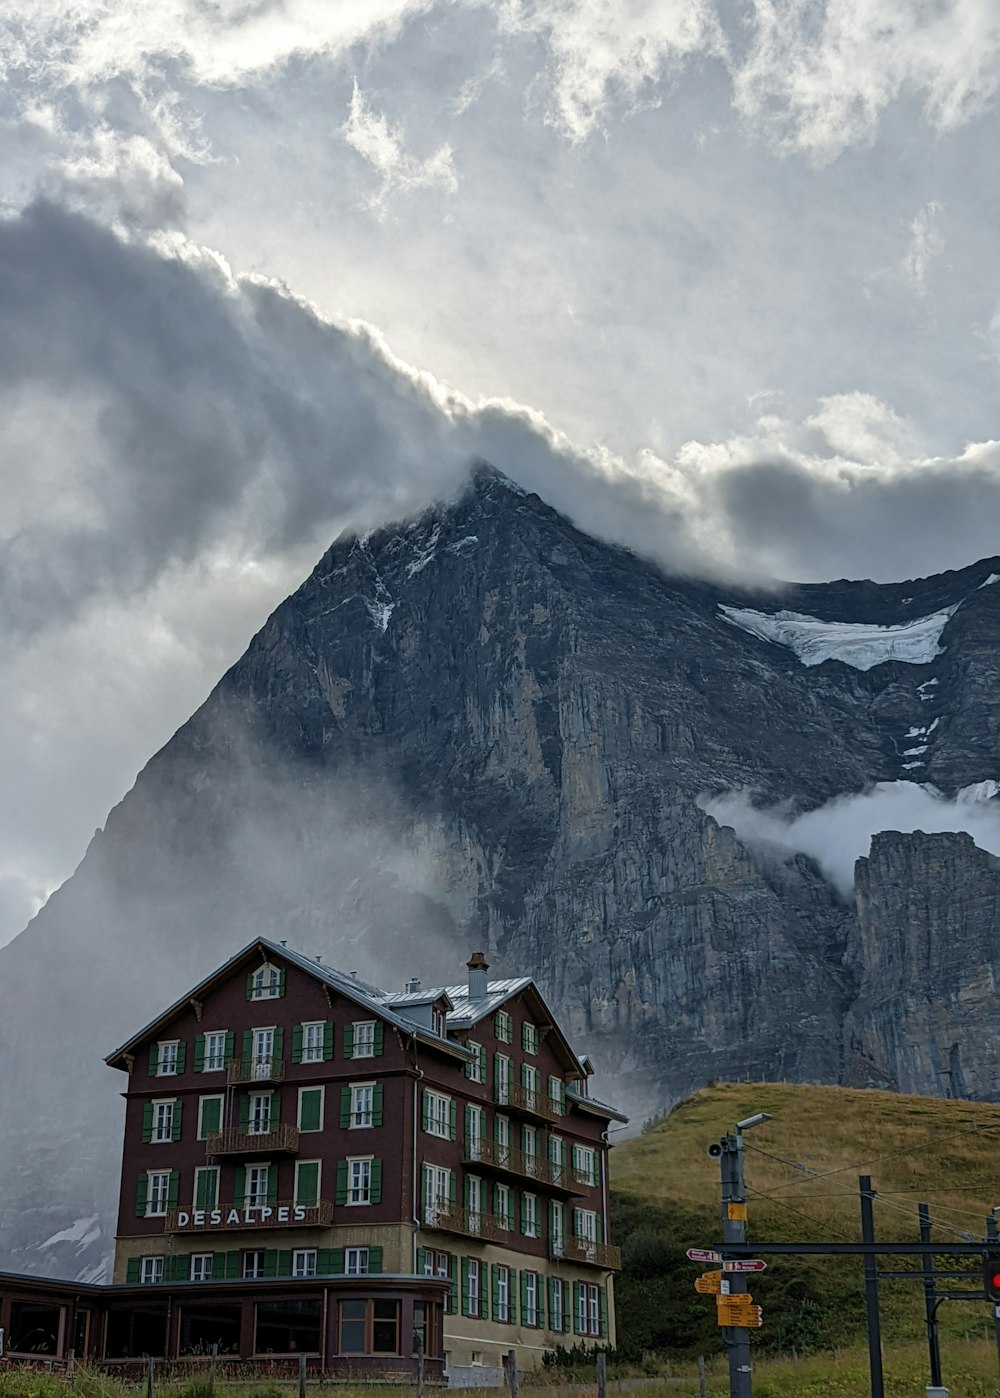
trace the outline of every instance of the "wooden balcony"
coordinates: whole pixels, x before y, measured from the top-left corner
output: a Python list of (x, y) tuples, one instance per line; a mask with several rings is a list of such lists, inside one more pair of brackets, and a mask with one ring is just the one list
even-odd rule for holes
[(268, 1132), (251, 1132), (243, 1129), (230, 1127), (217, 1132), (209, 1133), (206, 1139), (206, 1156), (242, 1156), (283, 1153), (296, 1153), (299, 1148), (299, 1131), (288, 1124), (277, 1124)]
[(274, 1057), (261, 1057), (263, 1058), (235, 1059), (230, 1062), (227, 1072), (227, 1079), (230, 1084), (270, 1083), (282, 1081), (285, 1075), (285, 1065), (282, 1059)]
[(512, 1111), (554, 1122), (562, 1120), (562, 1114), (558, 1109), (560, 1104), (551, 1099), (543, 1092), (532, 1092), (516, 1082), (494, 1088), (493, 1099), (495, 1105), (504, 1107)]
[(493, 1242), (508, 1242), (512, 1235), (510, 1230), (501, 1225), (501, 1221), (493, 1214), (468, 1210), (456, 1205), (425, 1205), (423, 1211), (423, 1227)]
[(279, 1201), (269, 1205), (226, 1205), (214, 1210), (189, 1208), (168, 1210), (163, 1230), (167, 1233), (201, 1234), (211, 1232), (245, 1230), (257, 1228), (296, 1228), (333, 1226), (334, 1220), (334, 1204), (326, 1200), (312, 1206), (298, 1205), (291, 1201)]
[(585, 1238), (570, 1237), (565, 1239), (550, 1242), (550, 1257), (592, 1266), (605, 1270), (619, 1270), (621, 1266), (621, 1249), (614, 1244), (601, 1243)]
[(476, 1166), (533, 1181), (540, 1187), (569, 1195), (579, 1194), (569, 1167), (556, 1164), (541, 1156), (528, 1154), (517, 1148), (481, 1139), (465, 1146), (463, 1153), (463, 1162), (469, 1166)]

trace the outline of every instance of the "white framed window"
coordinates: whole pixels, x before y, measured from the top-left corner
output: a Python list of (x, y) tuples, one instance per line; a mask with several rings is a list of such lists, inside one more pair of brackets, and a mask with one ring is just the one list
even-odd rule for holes
[(512, 1060), (504, 1055), (497, 1053), (494, 1058), (494, 1097), (496, 1102), (500, 1104), (509, 1104), (511, 1099)]
[(221, 1131), (222, 1126), (224, 1098), (222, 1094), (200, 1097), (198, 1105), (197, 1140), (205, 1140), (210, 1133)]
[(523, 1234), (528, 1237), (539, 1237), (539, 1229), (538, 1202), (537, 1196), (531, 1193), (523, 1193), (522, 1198), (522, 1217), (521, 1224)]
[(171, 1171), (151, 1171), (148, 1175), (148, 1187), (146, 1213), (147, 1217), (164, 1217), (167, 1211)]
[(524, 1279), (524, 1313), (521, 1318), (523, 1325), (537, 1327), (539, 1322), (538, 1292), (539, 1278), (538, 1273), (527, 1271), (523, 1273)]
[(466, 1294), (465, 1298), (467, 1314), (472, 1317), (480, 1317), (482, 1309), (482, 1268), (479, 1258), (467, 1258), (466, 1263)]
[(166, 1100), (154, 1101), (152, 1117), (152, 1142), (157, 1143), (173, 1141), (173, 1129), (176, 1100)]
[(479, 1218), (483, 1211), (482, 1180), (477, 1176), (466, 1176), (466, 1189), (467, 1207), (470, 1218), (470, 1228), (477, 1229)]
[(194, 1208), (209, 1210), (218, 1208), (220, 1170), (218, 1166), (210, 1167), (196, 1167), (194, 1171), (194, 1187), (192, 1204)]
[(575, 1208), (573, 1212), (573, 1222), (574, 1236), (579, 1242), (583, 1243), (588, 1254), (593, 1255), (596, 1247), (598, 1226), (597, 1221), (598, 1216), (595, 1211)]
[(345, 1274), (350, 1275), (366, 1275), (369, 1270), (369, 1247), (349, 1247), (345, 1249), (344, 1260)]
[(435, 1225), (441, 1212), (447, 1212), (451, 1206), (452, 1172), (444, 1167), (432, 1165), (425, 1165), (425, 1223), (431, 1226)]
[(353, 1023), (353, 1049), (352, 1054), (353, 1058), (373, 1057), (375, 1053), (375, 1021)]
[(565, 1330), (565, 1323), (563, 1283), (559, 1278), (549, 1278), (549, 1329), (554, 1332), (561, 1333)]
[(372, 1127), (373, 1123), (374, 1097), (375, 1083), (368, 1083), (352, 1084), (350, 1088), (350, 1106), (349, 1129), (357, 1129)]
[(140, 1258), (139, 1279), (142, 1284), (153, 1284), (162, 1283), (164, 1274), (164, 1256), (145, 1256)]
[(550, 1109), (557, 1115), (565, 1115), (565, 1085), (562, 1078), (550, 1075), (547, 1080), (547, 1089)]
[(189, 1276), (191, 1281), (198, 1282), (210, 1281), (213, 1275), (214, 1257), (212, 1253), (197, 1253), (191, 1255)]
[(496, 1115), (494, 1123), (495, 1142), (498, 1146), (509, 1149), (511, 1141), (511, 1126), (509, 1118), (501, 1115)]
[(253, 1078), (257, 1080), (267, 1080), (271, 1076), (274, 1053), (275, 1033), (276, 1026), (268, 1026), (253, 1029), (252, 1034), (252, 1060), (251, 1069)]
[(262, 1278), (265, 1273), (265, 1252), (262, 1248), (243, 1252), (242, 1277), (248, 1279), (255, 1279)]
[(270, 1164), (257, 1164), (246, 1167), (245, 1184), (245, 1204), (250, 1207), (258, 1207), (268, 1203), (268, 1189), (270, 1170)]
[(475, 1057), (466, 1065), (465, 1072), (468, 1080), (479, 1083), (485, 1082), (485, 1074), (486, 1058), (484, 1046), (476, 1042), (469, 1040), (466, 1046), (474, 1053)]
[(440, 1037), (445, 1037), (446, 1031), (446, 1016), (444, 1010), (433, 1006), (431, 1014), (431, 1024), (432, 1032)]
[(321, 1192), (322, 1160), (299, 1160), (295, 1162), (294, 1179), (294, 1202), (305, 1207), (314, 1207), (319, 1203)]
[(522, 1047), (523, 1051), (532, 1055), (537, 1055), (539, 1047), (539, 1031), (535, 1024), (526, 1021), (522, 1023)]
[(259, 1135), (268, 1134), (271, 1130), (271, 1119), (272, 1093), (251, 1093), (249, 1099), (248, 1124), (248, 1133), (252, 1135)]
[(172, 1076), (177, 1075), (180, 1044), (179, 1040), (158, 1042), (157, 1076)]
[(250, 983), (250, 999), (257, 1000), (276, 998), (281, 996), (283, 988), (283, 979), (282, 974), (276, 967), (265, 963), (256, 970), (252, 975)]
[(522, 1129), (521, 1141), (523, 1154), (526, 1158), (525, 1165), (529, 1172), (534, 1172), (534, 1162), (538, 1155), (538, 1147), (539, 1141), (537, 1128), (526, 1125)]
[(428, 1089), (425, 1093), (425, 1113), (424, 1128), (429, 1134), (450, 1140), (451, 1128), (452, 1099), (448, 1097)]
[(512, 1212), (510, 1187), (505, 1184), (496, 1184), (496, 1203), (497, 1223), (500, 1228), (511, 1229), (511, 1222)]
[(566, 1228), (565, 1215), (565, 1205), (560, 1202), (552, 1202), (551, 1209), (550, 1252), (553, 1258), (562, 1257), (565, 1253)]
[(316, 1021), (302, 1023), (302, 1049), (301, 1062), (306, 1063), (320, 1062), (324, 1061), (324, 1045), (325, 1021)]
[(521, 1070), (521, 1082), (525, 1097), (525, 1105), (533, 1108), (539, 1104), (539, 1093), (540, 1079), (539, 1070), (531, 1065), (523, 1064)]
[(480, 1159), (482, 1153), (480, 1148), (485, 1136), (486, 1126), (485, 1110), (476, 1106), (468, 1106), (465, 1113), (466, 1137), (465, 1144), (467, 1158), (474, 1160)]
[(325, 1087), (322, 1085), (314, 1087), (303, 1087), (299, 1089), (297, 1112), (297, 1127), (302, 1133), (323, 1130), (324, 1121)]
[(587, 1296), (587, 1333), (592, 1336), (598, 1336), (600, 1332), (600, 1302), (599, 1287), (595, 1284), (585, 1284), (585, 1289)]
[(496, 1320), (502, 1323), (510, 1323), (510, 1268), (505, 1265), (498, 1265), (497, 1270), (497, 1309)]
[(204, 1056), (203, 1071), (220, 1071), (226, 1068), (226, 1052), (227, 1030), (207, 1032), (204, 1037)]
[(498, 1041), (511, 1044), (513, 1037), (513, 1025), (510, 1013), (500, 1009), (495, 1015), (494, 1024), (495, 1035)]
[(351, 1205), (369, 1204), (371, 1194), (371, 1181), (372, 1157), (364, 1158), (349, 1158), (347, 1162), (348, 1168), (348, 1192), (347, 1203)]
[(572, 1163), (574, 1173), (578, 1181), (595, 1187), (598, 1183), (597, 1166), (597, 1152), (592, 1148), (579, 1145), (574, 1145), (572, 1149)]
[(297, 1277), (314, 1277), (317, 1273), (317, 1249), (313, 1248), (306, 1249), (294, 1249), (292, 1255), (292, 1276)]

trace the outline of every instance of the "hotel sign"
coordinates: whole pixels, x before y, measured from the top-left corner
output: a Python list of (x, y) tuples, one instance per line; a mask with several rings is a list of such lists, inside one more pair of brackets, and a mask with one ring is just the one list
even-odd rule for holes
[(305, 1224), (312, 1221), (310, 1214), (314, 1217), (317, 1209), (295, 1204), (278, 1204), (207, 1210), (203, 1209), (177, 1210), (173, 1212), (170, 1231), (192, 1231), (203, 1229), (270, 1227), (293, 1224)]

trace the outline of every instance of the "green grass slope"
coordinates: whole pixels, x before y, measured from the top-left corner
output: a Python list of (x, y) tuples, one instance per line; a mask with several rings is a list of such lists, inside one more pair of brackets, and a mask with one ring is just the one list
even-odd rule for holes
[[(710, 1246), (721, 1238), (718, 1163), (706, 1156), (707, 1147), (744, 1117), (764, 1110), (775, 1118), (745, 1134), (749, 1240), (856, 1240), (860, 1235), (857, 1176), (868, 1173), (878, 1194), (875, 1204), (876, 1237), (889, 1240), (917, 1240), (917, 1201), (929, 1203), (936, 1242), (984, 1236), (986, 1214), (1000, 1199), (1000, 1106), (836, 1088), (778, 1084), (719, 1084), (699, 1092), (642, 1135), (617, 1145), (610, 1158), (614, 1237), (623, 1247), (623, 1269), (617, 1285), (620, 1346), (635, 1358), (648, 1350), (711, 1350), (719, 1346), (713, 1302), (692, 1290), (698, 1267), (683, 1258), (688, 1246)], [(831, 1348), (855, 1342), (865, 1330), (861, 1261), (790, 1258), (772, 1260), (766, 1274), (750, 1284), (755, 1300), (764, 1306), (765, 1326), (753, 1339), (763, 1349), (784, 1352)], [(923, 1332), (923, 1294), (918, 1282), (886, 1280), (880, 1284), (884, 1338), (888, 1341), (919, 1338)], [(945, 1302), (939, 1314), (945, 1336), (982, 1336), (991, 1322), (986, 1302)], [(978, 1262), (954, 1258), (938, 1266), (978, 1270)], [(884, 1268), (912, 1268), (913, 1260), (883, 1259)], [(977, 1289), (978, 1281), (947, 1283), (957, 1289)]]

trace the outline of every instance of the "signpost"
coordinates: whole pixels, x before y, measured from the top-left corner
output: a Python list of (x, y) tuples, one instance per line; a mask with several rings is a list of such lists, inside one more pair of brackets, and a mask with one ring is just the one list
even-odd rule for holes
[(711, 1263), (722, 1263), (722, 1254), (718, 1251), (709, 1249), (689, 1248), (686, 1253), (686, 1257), (692, 1261)]
[(767, 1267), (766, 1261), (758, 1259), (725, 1260), (722, 1265), (725, 1272), (742, 1273), (763, 1272)]
[(717, 1321), (720, 1326), (742, 1328), (760, 1328), (763, 1322), (761, 1306), (750, 1304), (752, 1298), (746, 1292), (738, 1295), (717, 1296)]
[(701, 1277), (697, 1278), (694, 1283), (694, 1289), (701, 1294), (713, 1294), (717, 1295), (721, 1293), (723, 1283), (721, 1271), (715, 1270), (703, 1273)]

